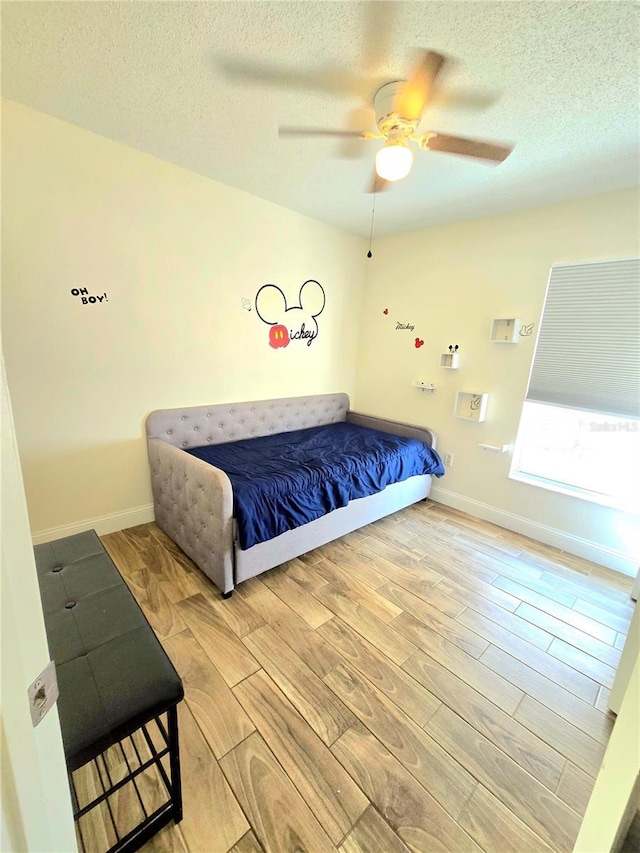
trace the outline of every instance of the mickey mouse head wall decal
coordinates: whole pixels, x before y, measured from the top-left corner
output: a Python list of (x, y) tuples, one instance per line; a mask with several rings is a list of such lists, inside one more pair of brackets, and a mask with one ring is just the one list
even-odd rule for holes
[(306, 280), (300, 288), (297, 304), (289, 306), (284, 292), (274, 284), (263, 285), (258, 291), (255, 298), (255, 309), (260, 320), (271, 327), (269, 331), (269, 346), (275, 349), (285, 348), (293, 341), (306, 341), (307, 346), (311, 345), (319, 334), (317, 319), (324, 309), (326, 301), (325, 291), (317, 280)]

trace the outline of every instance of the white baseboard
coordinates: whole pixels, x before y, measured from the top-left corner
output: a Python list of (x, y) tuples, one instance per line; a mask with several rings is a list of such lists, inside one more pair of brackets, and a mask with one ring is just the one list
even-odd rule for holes
[(93, 529), (100, 535), (115, 532), (126, 528), (153, 521), (154, 513), (153, 504), (143, 506), (95, 518), (88, 519), (75, 523), (61, 526), (37, 532), (32, 534), (32, 541), (34, 545), (51, 541)]
[(526, 536), (561, 550), (615, 570), (631, 577), (635, 577), (638, 571), (638, 559), (592, 541), (514, 514), (450, 491), (433, 486), (430, 493), (431, 499)]
[[(635, 578), (638, 571), (638, 559), (586, 539), (579, 537), (447, 490), (432, 485), (430, 495), (431, 499), (518, 533), (528, 536), (533, 539), (615, 570)], [(102, 535), (155, 520), (153, 504), (144, 506), (49, 529), (32, 534), (33, 545), (58, 539), (92, 529)]]

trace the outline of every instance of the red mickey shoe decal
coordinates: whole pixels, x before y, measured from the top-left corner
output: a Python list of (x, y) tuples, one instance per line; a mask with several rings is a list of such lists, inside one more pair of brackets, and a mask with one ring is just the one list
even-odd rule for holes
[(415, 348), (418, 349), (422, 346), (424, 345), (424, 340), (422, 340), (417, 337), (415, 339)]
[(385, 308), (383, 312), (384, 315), (388, 315), (389, 311), (388, 312), (388, 308)]

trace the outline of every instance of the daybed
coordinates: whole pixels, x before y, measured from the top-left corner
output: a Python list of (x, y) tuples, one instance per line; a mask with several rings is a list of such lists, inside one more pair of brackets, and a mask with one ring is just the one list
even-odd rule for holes
[(226, 598), (237, 584), (382, 517), (427, 497), (430, 490), (432, 474), (419, 474), (391, 483), (378, 492), (351, 500), (347, 504), (265, 541), (243, 548), (234, 511), (234, 494), (230, 479), (220, 468), (193, 455), (194, 449), (211, 447), (213, 453), (222, 450), (214, 446), (264, 436), (294, 432), (330, 424), (351, 424), (385, 433), (419, 440), (421, 449), (435, 459), (433, 473), (440, 475), (445, 471), (434, 449), (435, 439), (430, 429), (349, 411), (349, 398), (345, 393), (154, 411), (147, 417), (146, 428), (156, 522), (220, 589)]

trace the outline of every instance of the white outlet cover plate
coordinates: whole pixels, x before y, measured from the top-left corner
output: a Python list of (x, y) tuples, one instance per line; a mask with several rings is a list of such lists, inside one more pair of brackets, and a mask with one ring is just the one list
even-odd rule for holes
[(52, 660), (28, 688), (28, 695), (29, 705), (33, 727), (37, 726), (48, 712), (56, 701), (59, 695), (55, 667), (55, 663)]

